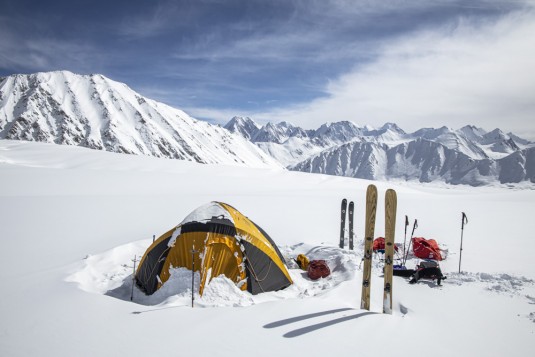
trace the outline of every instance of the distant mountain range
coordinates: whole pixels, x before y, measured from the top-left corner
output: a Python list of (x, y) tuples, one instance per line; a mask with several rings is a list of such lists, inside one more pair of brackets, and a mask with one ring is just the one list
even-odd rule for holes
[(535, 182), (535, 144), (510, 133), (506, 134), (499, 129), (489, 132), (473, 126), (466, 126), (458, 130), (454, 130), (445, 126), (438, 128), (424, 128), (412, 133), (407, 133), (394, 123), (388, 123), (377, 129), (369, 127), (360, 127), (348, 121), (325, 124), (316, 130), (305, 130), (285, 122), (260, 126), (249, 118), (233, 117), (225, 127), (229, 130), (238, 133), (257, 145), (291, 170), (377, 180), (400, 179), (424, 182), (441, 181), (453, 184), (466, 184), (476, 186), (495, 182), (506, 183), (515, 183), (525, 181)]
[(247, 117), (234, 117), (223, 127), (192, 118), (182, 111), (141, 96), (124, 84), (113, 81), (101, 75), (78, 75), (65, 71), (25, 75), (16, 75), (0, 78), (0, 139), (37, 141), (78, 146), (121, 153), (135, 154), (208, 163), (277, 168), (286, 167), (291, 170), (378, 180), (416, 180), (422, 182), (440, 181), (453, 184), (483, 185), (497, 182), (502, 183), (535, 182), (535, 144), (511, 133), (507, 134), (498, 129), (488, 132), (472, 125), (456, 130), (446, 127), (421, 129), (409, 134), (393, 123), (388, 123), (379, 128), (367, 126), (361, 127), (349, 121), (327, 123), (315, 130), (306, 130), (286, 122), (261, 125)]

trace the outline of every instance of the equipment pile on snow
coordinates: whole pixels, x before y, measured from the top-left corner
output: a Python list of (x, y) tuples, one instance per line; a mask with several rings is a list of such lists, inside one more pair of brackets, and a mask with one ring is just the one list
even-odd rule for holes
[(420, 262), (416, 269), (412, 275), (409, 283), (413, 284), (418, 282), (418, 280), (422, 279), (426, 279), (437, 280), (437, 285), (441, 285), (441, 281), (446, 278), (442, 273), (440, 268), (438, 262), (433, 260), (426, 260), (421, 262)]
[(443, 260), (438, 244), (434, 239), (427, 239), (419, 237), (412, 238), (414, 256), (415, 256), (421, 259), (430, 259), (439, 261)]
[[(373, 250), (374, 252), (385, 253), (385, 238), (383, 237), (379, 237), (373, 240)], [(394, 245), (394, 248), (397, 253), (399, 249), (397, 245)]]

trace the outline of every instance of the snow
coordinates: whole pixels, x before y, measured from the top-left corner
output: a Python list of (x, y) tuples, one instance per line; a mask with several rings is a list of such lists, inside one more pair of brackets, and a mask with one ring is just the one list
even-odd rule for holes
[[(412, 356), (424, 353), (436, 356), (526, 356), (535, 348), (535, 267), (532, 262), (535, 200), (533, 185), (472, 187), (408, 182), (375, 182), (379, 192), (376, 236), (384, 236), (384, 191), (394, 187), (398, 195), (397, 243), (403, 242), (404, 214), (419, 221), (415, 235), (436, 239), (449, 254), (441, 266), (448, 278), (440, 288), (428, 280), (410, 286), (405, 278), (393, 277), (393, 315), (382, 314), (383, 288), (381, 255), (373, 257), (370, 312), (360, 309), (361, 268), (365, 191), (372, 181), (270, 169), (215, 165), (111, 153), (70, 146), (0, 140), (0, 214), (3, 232), (0, 241), (0, 276), (4, 285), (0, 297), (0, 356), (116, 356), (177, 355), (197, 351), (200, 355), (221, 356), (254, 352), (255, 356), (290, 355), (376, 356), (385, 345), (398, 356)], [(289, 259), (290, 274), (295, 283), (285, 290), (252, 296), (238, 288), (224, 277), (214, 277), (202, 297), (195, 295), (195, 308), (191, 308), (191, 271), (174, 267), (169, 281), (150, 298), (134, 288), (134, 302), (130, 301), (134, 256), (138, 260), (156, 236), (177, 225), (193, 210), (214, 200), (233, 205), (267, 231), (288, 259), (302, 253), (313, 259), (325, 259), (332, 271), (331, 276), (313, 282)], [(338, 249), (340, 199), (355, 201), (356, 251)], [(458, 274), (461, 212), (466, 212), (470, 222), (464, 228), (462, 272)], [(407, 266), (412, 269), (418, 260), (409, 258)]]
[(229, 213), (229, 212), (216, 202), (210, 202), (196, 209), (192, 212), (182, 221), (180, 225), (191, 222), (202, 222), (210, 220), (213, 217), (220, 217), (218, 218), (229, 220), (233, 222), (232, 216)]

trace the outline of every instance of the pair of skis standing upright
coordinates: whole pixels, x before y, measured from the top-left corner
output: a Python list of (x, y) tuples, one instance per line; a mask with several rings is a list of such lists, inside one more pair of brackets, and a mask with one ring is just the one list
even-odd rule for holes
[[(394, 247), (395, 227), (397, 204), (397, 196), (395, 190), (387, 189), (385, 197), (385, 256), (384, 279), (383, 313), (392, 314), (392, 283), (393, 277)], [(373, 244), (377, 203), (377, 189), (375, 185), (369, 185), (367, 189), (366, 198), (365, 240), (364, 243), (364, 261), (361, 302), (361, 309), (370, 310), (370, 304), (371, 270)], [(349, 249), (353, 250), (353, 219), (354, 203), (350, 201), (348, 214), (349, 220)], [(347, 199), (342, 200), (342, 214), (340, 244), (340, 248), (344, 248), (344, 240), (345, 220), (347, 205)]]

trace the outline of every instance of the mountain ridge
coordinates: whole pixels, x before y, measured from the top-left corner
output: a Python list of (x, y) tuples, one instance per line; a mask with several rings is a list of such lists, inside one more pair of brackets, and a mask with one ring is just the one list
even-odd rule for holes
[(361, 126), (347, 120), (327, 122), (316, 129), (304, 129), (287, 122), (259, 124), (249, 117), (234, 117), (223, 127), (195, 119), (180, 110), (142, 96), (123, 83), (116, 82), (100, 74), (80, 75), (65, 71), (13, 75), (0, 78), (0, 139), (36, 141), (79, 146), (114, 152), (193, 161), (201, 163), (226, 164), (268, 168), (287, 168), (291, 170), (378, 180), (402, 179), (424, 182), (441, 181), (453, 184), (464, 184), (476, 186), (495, 183), (535, 182), (535, 144), (511, 133), (507, 134), (497, 128), (489, 132), (470, 124), (456, 130), (445, 126), (438, 128), (423, 128), (409, 134), (392, 121), (377, 128), (367, 125)]
[(218, 126), (194, 119), (180, 110), (147, 98), (132, 90), (125, 84), (111, 80), (101, 75), (79, 75), (66, 71), (7, 76), (0, 83), (0, 139), (7, 139), (48, 142), (57, 144), (74, 145), (121, 153), (144, 155), (209, 163), (233, 164), (257, 167), (281, 167), (279, 163), (240, 135), (234, 134)]
[[(490, 184), (494, 182), (505, 183), (516, 183), (524, 181), (535, 182), (534, 144), (513, 134), (509, 135), (497, 128), (489, 132), (471, 125), (456, 130), (443, 126), (439, 128), (423, 128), (409, 134), (394, 123), (386, 123), (378, 129), (367, 126), (361, 127), (351, 122), (338, 122), (322, 125), (319, 129), (309, 131), (309, 136), (298, 142), (290, 137), (286, 141), (256, 142), (258, 146), (284, 164), (289, 170), (377, 180), (397, 179), (430, 182), (438, 180), (452, 184), (465, 184), (475, 186)], [(349, 125), (356, 129), (348, 136), (340, 135), (327, 138), (321, 136), (330, 131), (325, 128), (334, 125)], [(270, 128), (278, 125), (270, 123)], [(294, 153), (300, 152), (301, 156)]]

